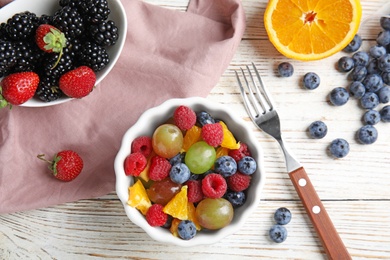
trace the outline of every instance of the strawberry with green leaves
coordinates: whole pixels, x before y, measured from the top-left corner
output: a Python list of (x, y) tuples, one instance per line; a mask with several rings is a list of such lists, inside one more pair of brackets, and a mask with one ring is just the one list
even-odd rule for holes
[(64, 150), (57, 153), (54, 157), (52, 161), (47, 161), (49, 160), (44, 159), (45, 154), (41, 154), (37, 156), (40, 159), (49, 163), (49, 168), (54, 176), (56, 178), (62, 181), (68, 182), (74, 180), (81, 172), (83, 168), (83, 161), (79, 154), (74, 151), (70, 150)]
[(33, 97), (38, 86), (40, 81), (38, 74), (34, 72), (17, 72), (19, 73), (14, 73), (4, 77), (0, 83), (0, 109), (8, 105), (12, 108), (12, 105), (20, 105), (24, 103)]
[(86, 66), (81, 66), (64, 74), (60, 78), (59, 83), (59, 87), (65, 95), (74, 98), (81, 98), (87, 96), (93, 89), (95, 85), (96, 81), (96, 76), (94, 72), (90, 67)]

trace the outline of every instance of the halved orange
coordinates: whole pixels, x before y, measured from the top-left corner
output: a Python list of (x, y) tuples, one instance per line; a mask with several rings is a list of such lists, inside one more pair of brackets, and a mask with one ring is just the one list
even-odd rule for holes
[(280, 53), (289, 58), (305, 61), (319, 60), (330, 56), (344, 49), (352, 40), (359, 28), (362, 12), (360, 0), (270, 0), (265, 11), (264, 18), (264, 24), (270, 41)]

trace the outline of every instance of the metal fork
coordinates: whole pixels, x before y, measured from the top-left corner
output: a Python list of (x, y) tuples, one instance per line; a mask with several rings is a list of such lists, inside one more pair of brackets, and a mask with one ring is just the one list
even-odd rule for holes
[(294, 157), (288, 149), (282, 138), (279, 116), (269, 95), (266, 88), (255, 65), (252, 62), (252, 70), (248, 65), (245, 70), (240, 68), (245, 84), (243, 84), (237, 71), (235, 72), (245, 107), (251, 119), (258, 128), (270, 135), (279, 143), (285, 157), (286, 165), (289, 176), (300, 198), (311, 221), (319, 237), (329, 259), (352, 259), (349, 254), (324, 207), (311, 182), (305, 170), (298, 161)]

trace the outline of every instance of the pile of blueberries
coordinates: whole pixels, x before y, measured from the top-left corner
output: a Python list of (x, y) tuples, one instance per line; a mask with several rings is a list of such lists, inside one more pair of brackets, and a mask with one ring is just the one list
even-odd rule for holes
[[(329, 100), (332, 105), (339, 106), (345, 105), (351, 98), (358, 99), (361, 107), (365, 110), (362, 120), (364, 125), (357, 132), (356, 139), (363, 144), (372, 144), (378, 139), (378, 132), (374, 125), (380, 122), (390, 122), (390, 105), (386, 105), (380, 108), (380, 104), (385, 104), (390, 102), (390, 18), (383, 16), (380, 20), (381, 31), (376, 38), (376, 44), (370, 47), (368, 51), (359, 50), (362, 44), (362, 38), (357, 34), (348, 46), (343, 51), (352, 55), (339, 58), (337, 65), (340, 72), (347, 73), (347, 78), (351, 81), (348, 87), (337, 87), (332, 90), (329, 95)], [(349, 144), (345, 139), (337, 138), (330, 143), (329, 152), (336, 158), (341, 158), (346, 156), (349, 152)], [(324, 137), (327, 133), (327, 127), (325, 123), (321, 121), (314, 121), (308, 128), (309, 133), (312, 138), (319, 139)], [(315, 72), (307, 72), (303, 78), (303, 86), (307, 89), (312, 90), (317, 88), (320, 84), (320, 78)], [(293, 67), (289, 62), (284, 62), (278, 65), (278, 73), (283, 77), (288, 77), (292, 75), (294, 71)]]

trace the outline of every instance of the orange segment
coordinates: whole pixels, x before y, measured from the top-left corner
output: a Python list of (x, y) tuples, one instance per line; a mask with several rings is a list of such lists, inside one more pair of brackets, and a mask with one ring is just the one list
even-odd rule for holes
[(141, 211), (141, 213), (145, 215), (147, 211), (151, 205), (151, 202), (148, 197), (145, 189), (140, 179), (135, 184), (130, 187), (129, 188), (129, 198), (127, 203), (129, 206), (134, 207)]
[(230, 149), (239, 149), (240, 145), (236, 140), (234, 136), (227, 126), (223, 121), (218, 122), (222, 125), (223, 133), (223, 140), (221, 146), (222, 147)]
[(195, 226), (198, 231), (201, 230), (201, 225), (200, 225), (198, 220), (196, 216), (196, 209), (193, 203), (188, 203), (188, 220), (192, 221), (195, 225)]
[(351, 41), (357, 32), (359, 28), (362, 12), (361, 4), (359, 0), (337, 0), (333, 1), (325, 0), (270, 0), (267, 6), (264, 16), (264, 24), (269, 38), (271, 42), (279, 52), (285, 56), (293, 59), (306, 61), (322, 59), (332, 55), (346, 47)]
[(163, 211), (165, 213), (172, 216), (173, 217), (182, 220), (187, 220), (188, 218), (188, 208), (187, 189), (188, 189), (187, 185), (183, 185), (185, 186), (182, 186), (181, 191), (178, 193), (164, 206)]
[(178, 232), (178, 225), (180, 224), (181, 220), (179, 219), (173, 219), (172, 222), (170, 229), (170, 233), (171, 232), (173, 236), (178, 237), (179, 237)]
[(149, 175), (149, 171), (151, 163), (151, 158), (155, 155), (156, 155), (154, 151), (149, 155), (149, 157), (147, 159), (147, 164), (145, 168), (140, 174), (138, 177), (142, 179), (146, 182), (148, 182), (150, 180)]
[(216, 156), (217, 158), (228, 155), (228, 154), (230, 150), (230, 149), (223, 147), (218, 147), (216, 151)]
[(201, 128), (195, 125), (193, 127), (188, 130), (185, 134), (183, 141), (183, 150), (186, 151), (195, 143), (201, 140)]

